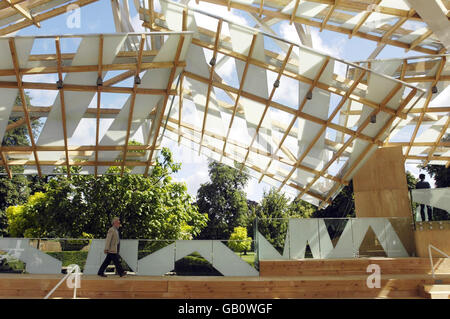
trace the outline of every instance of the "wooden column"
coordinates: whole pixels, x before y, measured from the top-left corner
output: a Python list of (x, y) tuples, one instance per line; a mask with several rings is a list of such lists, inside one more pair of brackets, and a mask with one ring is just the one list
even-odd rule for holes
[(385, 147), (377, 149), (368, 161), (362, 166), (354, 177), (353, 182), (355, 201), (356, 217), (411, 217), (410, 201), (408, 195), (406, 175), (404, 165), (404, 159), (401, 147)]

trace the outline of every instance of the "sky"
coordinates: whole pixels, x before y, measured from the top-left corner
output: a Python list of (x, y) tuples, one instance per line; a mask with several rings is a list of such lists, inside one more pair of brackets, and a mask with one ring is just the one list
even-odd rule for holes
[[(41, 29), (33, 26), (20, 30), (16, 35), (50, 35), (100, 33), (114, 33), (115, 29), (110, 0), (99, 0), (99, 1), (83, 7), (77, 12), (67, 13), (41, 22)], [(311, 28), (312, 39), (314, 49), (333, 56), (349, 61), (358, 61), (367, 59), (376, 46), (375, 42), (354, 37), (350, 40), (345, 35), (325, 30), (321, 32), (315, 28)], [(169, 143), (165, 146), (170, 147), (174, 155), (174, 160), (182, 163), (181, 171), (173, 176), (176, 181), (186, 182), (190, 194), (195, 198), (200, 185), (209, 181), (208, 172), (208, 159), (204, 156), (184, 148), (179, 148), (176, 143)], [(232, 9), (228, 11), (222, 7), (217, 7), (211, 4), (202, 3), (196, 6), (193, 0), (191, 6), (217, 15), (218, 12), (226, 18), (238, 23), (254, 26), (254, 21), (245, 13)], [(70, 143), (73, 145), (82, 144), (86, 145), (93, 140), (95, 145), (95, 120), (82, 120)], [(264, 192), (271, 188), (265, 183), (258, 184), (257, 179), (251, 178), (245, 190), (249, 199), (260, 202)], [(31, 92), (33, 105), (46, 106), (52, 105), (56, 95), (57, 91), (41, 91), (39, 92)], [(300, 43), (294, 27), (285, 21), (276, 25), (274, 29), (281, 37), (294, 42)], [(405, 53), (403, 49), (387, 46), (376, 59), (421, 55), (413, 52)], [(133, 2), (129, 1), (131, 21), (137, 32), (144, 31)], [(123, 104), (127, 97), (123, 95), (123, 101), (114, 100), (106, 95), (102, 100), (102, 107), (116, 107)], [(47, 75), (37, 75), (34, 79), (54, 83), (56, 79)], [(406, 169), (417, 177), (419, 173), (426, 173), (421, 171), (414, 165), (408, 165)], [(32, 53), (46, 51), (45, 43), (40, 47), (33, 48)], [(112, 120), (101, 127), (100, 136), (105, 132)], [(68, 41), (62, 45), (68, 48), (78, 43)], [(427, 175), (427, 180), (434, 186), (434, 181)], [(33, 80), (33, 77), (23, 77), (25, 81)]]

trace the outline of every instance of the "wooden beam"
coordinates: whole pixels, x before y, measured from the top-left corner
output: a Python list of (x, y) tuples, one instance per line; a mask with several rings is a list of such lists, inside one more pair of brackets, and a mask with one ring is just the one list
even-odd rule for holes
[[(310, 84), (314, 81), (290, 70), (288, 70), (286, 66), (285, 72), (284, 70), (283, 75), (302, 82), (305, 83)], [(329, 84), (318, 82), (316, 86), (321, 89), (325, 90), (331, 93), (344, 96), (346, 92), (337, 87), (330, 86)], [(266, 63), (260, 61), (255, 59), (250, 59), (249, 63), (273, 72), (278, 73), (280, 69), (279, 67)], [(379, 108), (381, 104), (369, 100), (363, 97), (355, 95), (351, 95), (349, 99), (369, 106), (375, 108)], [(231, 57), (241, 60), (246, 62), (248, 58), (241, 54), (219, 47), (217, 50), (218, 52)], [(209, 49), (213, 49), (213, 46), (208, 44), (204, 42), (193, 38), (192, 43)], [(384, 108), (383, 112), (384, 111), (391, 114), (396, 114), (389, 108)], [(341, 82), (338, 77), (335, 81)], [(284, 61), (277, 61), (281, 64)], [(346, 82), (342, 84), (346, 87)], [(347, 81), (352, 81), (350, 80), (344, 80)]]
[(441, 141), (449, 126), (450, 120), (450, 116), (447, 115), (447, 120), (445, 124), (443, 126), (439, 135), (430, 151), (429, 151), (427, 159), (424, 163), (424, 166), (428, 164), (433, 156), (434, 153), (436, 149), (439, 145)]
[[(203, 141), (204, 132), (206, 124), (207, 119), (208, 109), (212, 87), (213, 76), (215, 71), (215, 66), (216, 62), (210, 67), (210, 71), (208, 87), (207, 91), (205, 107), (203, 119), (202, 129), (199, 148), (199, 152), (198, 153), (200, 154)], [(217, 51), (218, 45), (220, 38), (221, 31), (223, 20), (219, 19), (216, 32), (216, 36), (214, 44), (213, 57), (212, 59), (215, 61), (217, 57)]]
[[(98, 160), (98, 153), (99, 139), (100, 119), (101, 97), (102, 88), (105, 83), (102, 83), (102, 85), (97, 85), (97, 94), (96, 117), (96, 137), (95, 144), (96, 148), (95, 153), (95, 161), (97, 164)], [(98, 62), (98, 69), (97, 74), (98, 78), (102, 80), (103, 82), (103, 72), (102, 68), (103, 64), (103, 48), (104, 40), (103, 35), (100, 35), (99, 41)], [(95, 165), (94, 174), (97, 179), (98, 173), (98, 165)]]
[[(328, 118), (327, 122), (332, 122), (334, 118), (339, 112), (344, 105), (347, 100), (347, 98), (366, 74), (366, 71), (362, 71), (358, 78), (349, 89), (346, 96), (342, 97), (341, 101), (336, 107), (332, 114)], [(316, 135), (302, 154), (298, 160), (296, 164), (300, 164), (313, 148), (315, 144), (319, 139), (325, 131), (327, 127), (323, 125), (319, 132)], [(295, 166), (286, 177), (281, 185), (279, 186), (278, 190), (279, 192), (284, 185), (290, 178), (295, 171)], [(297, 198), (301, 198), (305, 192), (303, 191)], [(402, 85), (398, 84), (398, 91)], [(363, 130), (362, 129), (358, 129), (357, 133)], [(318, 179), (317, 175), (314, 179)], [(307, 185), (306, 190), (309, 189)], [(356, 135), (352, 137), (356, 138)], [(310, 188), (311, 182), (309, 186)]]
[[(274, 154), (276, 154), (281, 147), (287, 137), (293, 126), (297, 120), (298, 116), (301, 114), (304, 107), (308, 100), (307, 101), (306, 94), (302, 101), (299, 105), (299, 107), (295, 115), (288, 126)], [(313, 82), (310, 86), (309, 91), (313, 92), (312, 91), (319, 81), (325, 69), (328, 64), (330, 59), (328, 58), (327, 57), (321, 67)], [(272, 162), (272, 160), (270, 160), (263, 172), (263, 173), (259, 179), (259, 182), (261, 182), (263, 178), (266, 174)]]
[[(21, 87), (24, 89), (52, 90), (57, 90), (57, 84), (47, 83), (21, 82)], [(81, 85), (67, 84), (63, 87), (66, 91), (83, 92), (97, 92), (97, 86), (89, 85)], [(173, 89), (167, 91), (163, 89), (150, 89), (140, 88), (137, 90), (137, 94), (152, 95), (162, 95), (167, 93), (170, 95), (177, 95), (177, 91)], [(117, 87), (103, 87), (102, 91), (106, 93), (133, 94), (133, 88), (125, 87)], [(0, 81), (0, 88), (18, 88), (18, 82), (6, 81)]]
[(418, 37), (410, 44), (408, 48), (405, 49), (406, 52), (413, 50), (421, 43), (426, 39), (433, 34), (432, 30), (428, 30), (422, 35)]
[[(20, 69), (20, 73), (24, 75), (43, 74), (49, 74), (58, 72), (58, 66), (43, 66), (45, 67), (40, 67), (24, 68)], [(85, 65), (81, 66), (61, 66), (61, 70), (63, 73), (82, 72), (96, 72), (98, 68), (98, 65)], [(132, 63), (116, 63), (114, 64), (107, 64), (102, 67), (104, 71), (136, 70), (136, 65)], [(141, 65), (141, 70), (153, 69), (166, 68), (173, 68), (174, 65), (173, 62), (146, 62)], [(0, 71), (0, 76), (7, 76), (14, 75), (15, 71), (14, 69), (4, 69)], [(180, 61), (178, 66), (186, 66), (186, 61)]]
[[(352, 32), (352, 30), (339, 26), (329, 24), (325, 24), (324, 29), (348, 35), (356, 36), (365, 39), (377, 42), (381, 42), (381, 36), (377, 36), (372, 34), (359, 31)], [(231, 2), (230, 7), (235, 9), (244, 10), (250, 13), (254, 13), (259, 14), (260, 9), (254, 6), (236, 2)], [(268, 17), (281, 19), (290, 21), (292, 15), (283, 13), (279, 11), (275, 11), (267, 9), (263, 9), (263, 14)], [(293, 22), (312, 26), (318, 28), (322, 27), (320, 22), (310, 19), (294, 16)], [(389, 39), (386, 43), (395, 46), (406, 49), (409, 48), (409, 44), (396, 40)], [(418, 46), (413, 49), (417, 51), (428, 54), (438, 54), (438, 50), (434, 50), (419, 46)], [(222, 5), (227, 5), (226, 0), (202, 0), (205, 2)], [(335, 2), (330, 2), (331, 4)]]
[[(232, 153), (222, 153), (222, 150), (219, 149), (209, 145), (204, 145), (204, 147), (222, 156), (224, 156), (228, 158), (237, 160), (239, 159), (234, 158)], [(320, 200), (324, 201), (325, 199), (324, 197), (319, 194), (318, 194), (311, 192), (307, 192), (307, 194)], [(248, 165), (246, 166), (258, 172), (262, 172), (262, 171), (259, 167), (246, 164)], [(291, 184), (290, 186), (297, 189), (298, 190), (303, 190), (303, 188), (296, 184)], [(187, 136), (182, 136), (186, 139), (192, 142), (197, 143), (197, 141), (196, 140), (192, 138)], [(276, 176), (268, 175), (268, 177), (277, 181), (280, 181)], [(169, 130), (173, 131), (176, 129), (171, 128)]]
[[(353, 171), (368, 152), (373, 145), (366, 146), (366, 148), (355, 161), (352, 167), (349, 168), (342, 178), (342, 180), (347, 181), (347, 178)], [(402, 112), (408, 104), (415, 95), (418, 89), (413, 89), (408, 95), (406, 99), (403, 101), (398, 110), (398, 112)], [(391, 126), (396, 117), (391, 116), (389, 120), (385, 123), (383, 127), (376, 136), (375, 139), (379, 139), (382, 134)], [(370, 120), (371, 115), (375, 115), (379, 113), (375, 109), (370, 116), (368, 116), (365, 122), (361, 124), (361, 131), (367, 126)], [(325, 199), (329, 200), (330, 198), (340, 185), (336, 184), (328, 193)], [(392, 95), (390, 93), (385, 99), (386, 103), (390, 100), (387, 99)], [(348, 146), (344, 145), (339, 152)], [(347, 141), (349, 142), (354, 138), (351, 138)], [(392, 96), (396, 94), (393, 92)], [(323, 205), (318, 208), (320, 209)]]
[(5, 169), (8, 175), (9, 179), (12, 179), (12, 174), (8, 164), (7, 158), (3, 152), (0, 152), (2, 162)]
[[(264, 120), (266, 114), (270, 106), (270, 103), (272, 100), (276, 90), (279, 87), (274, 84), (272, 88), (272, 90), (270, 94), (259, 122), (251, 141), (247, 152), (243, 162), (245, 166), (245, 164), (249, 155), (250, 149), (252, 146), (255, 140), (258, 135), (259, 131)], [(278, 82), (278, 86), (281, 78), (281, 76), (288, 61), (293, 49), (293, 45), (291, 44), (288, 50), (282, 66), (279, 73), (278, 74), (276, 79), (275, 82)], [(243, 167), (242, 165), (240, 171), (242, 172)], [(275, 152), (274, 155), (276, 154)]]
[[(289, 20), (291, 21), (289, 23), (291, 26), (294, 21), (295, 16), (296, 18), (296, 14), (299, 4), (299, 0), (295, 0), (295, 4)], [(260, 8), (260, 16), (264, 11), (264, 10)]]
[(238, 90), (232, 115), (230, 121), (228, 131), (227, 129), (226, 139), (224, 142), (223, 149), (223, 153), (225, 153), (226, 146), (229, 135), (230, 134), (234, 119), (237, 109), (239, 101), (240, 96), (241, 97), (245, 83), (249, 65), (249, 60), (251, 57), (253, 53), (254, 47), (256, 42), (257, 34), (254, 34), (250, 45), (247, 62), (246, 61), (241, 80), (239, 90)]
[[(123, 159), (121, 167), (121, 172), (120, 176), (122, 177), (124, 172), (124, 165), (126, 161), (126, 157), (127, 153), (130, 134), (131, 127), (133, 116), (134, 107), (136, 98), (136, 94), (138, 86), (138, 82), (137, 84), (135, 80), (134, 82), (133, 89), (133, 94), (132, 92), (131, 99), (129, 113), (126, 134), (124, 150)], [(139, 76), (141, 63), (142, 63), (142, 55), (146, 39), (145, 34), (141, 34), (140, 44), (136, 70), (135, 77)]]
[[(164, 96), (164, 100), (160, 116), (159, 117), (158, 122), (155, 128), (155, 133), (153, 141), (152, 147), (145, 170), (144, 175), (146, 178), (148, 175), (149, 167), (151, 163), (155, 147), (157, 142), (161, 124), (163, 118), (169, 95), (168, 93), (172, 85), (175, 75), (179, 59), (180, 59), (181, 52), (185, 39), (184, 35), (180, 35), (180, 38), (178, 43), (177, 50), (175, 56), (174, 63), (175, 67), (173, 67), (169, 76), (168, 83), (166, 90), (168, 92)], [(151, 127), (148, 136), (148, 140), (150, 142), (151, 134), (153, 130)], [(156, 118), (155, 118), (152, 124), (156, 122)]]
[(444, 56), (441, 61), (435, 76), (435, 80), (432, 83), (428, 92), (423, 109), (423, 111), (420, 115), (418, 122), (417, 122), (410, 141), (410, 145), (407, 149), (405, 156), (406, 157), (408, 156), (411, 149), (412, 145), (414, 142), (420, 126), (423, 120), (424, 116), (428, 109), (428, 107), (432, 97), (432, 93), (431, 88), (438, 83), (439, 80), (442, 72), (446, 63), (446, 59)]
[(24, 113), (26, 119), (27, 127), (30, 139), (31, 144), (34, 149), (34, 156), (39, 177), (42, 177), (41, 169), (40, 167), (38, 155), (35, 149), (36, 146), (35, 143), (31, 123), (29, 114), (28, 113), (28, 108), (27, 103), (26, 96), (22, 82), (22, 76), (20, 72), (20, 67), (17, 54), (15, 43), (13, 37), (8, 39), (10, 49), (11, 57), (15, 69), (15, 73), (17, 84), (17, 88), (19, 89), (19, 93), (21, 100)]
[[(70, 179), (70, 170), (68, 148), (68, 142), (66, 122), (65, 100), (64, 95), (64, 87), (62, 87), (59, 91), (60, 103), (62, 120), (63, 132), (64, 144), (66, 161), (67, 175)], [(63, 82), (62, 70), (61, 63), (62, 65), (61, 57), (60, 40), (58, 36), (55, 40), (55, 44), (57, 57), (58, 77), (59, 81)]]
[[(34, 165), (57, 166), (65, 166), (67, 161), (41, 161), (38, 163), (32, 160), (12, 160), (8, 162), (10, 166), (17, 166)], [(113, 161), (102, 161), (98, 162), (92, 161), (70, 161), (69, 165), (74, 166), (118, 166), (119, 162)], [(128, 161), (125, 166), (136, 166), (143, 167), (147, 165), (147, 162), (135, 161)], [(3, 161), (0, 165), (4, 165)], [(153, 164), (155, 163), (150, 163)]]
[(40, 28), (40, 23), (36, 21), (35, 20), (33, 16), (31, 15), (30, 11), (24, 8), (20, 5), (19, 4), (15, 4), (12, 0), (5, 0), (10, 6), (12, 8), (18, 12), (20, 14), (27, 19), (33, 24)]
[(8, 25), (7, 27), (0, 29), (0, 35), (6, 35), (24, 28), (36, 23), (38, 23), (58, 15), (64, 14), (64, 13), (68, 12), (69, 6), (78, 5), (76, 6), (81, 7), (97, 1), (99, 0), (79, 0), (77, 1), (73, 1), (65, 5), (37, 14), (33, 18), (34, 22), (28, 19)]
[[(287, 113), (313, 122), (318, 124), (325, 125), (331, 128), (349, 135), (353, 135), (356, 134), (355, 131), (334, 123), (329, 123), (325, 120), (303, 112), (273, 101), (271, 101), (270, 106)], [(263, 104), (267, 104), (267, 99), (261, 97), (245, 91), (241, 91), (241, 96), (259, 103)], [(214, 81), (213, 86), (220, 88), (226, 92), (230, 92), (237, 95), (238, 90), (235, 88), (227, 85), (223, 83)], [(187, 77), (208, 84), (208, 79), (198, 75), (185, 71), (184, 74)], [(364, 134), (359, 134), (358, 137), (367, 141), (371, 143), (382, 145), (382, 141), (376, 141), (371, 137)], [(315, 85), (319, 88), (319, 82)], [(390, 111), (395, 114), (392, 110)], [(384, 111), (384, 107), (382, 110)]]
[[(326, 16), (325, 17), (322, 21), (320, 29), (320, 32), (322, 32), (324, 27), (328, 22), (328, 21), (331, 17), (332, 16), (335, 9), (338, 5), (339, 4), (339, 0), (335, 0), (333, 5), (331, 5), (328, 11)], [(292, 21), (291, 22), (292, 24)]]
[(181, 122), (182, 118), (183, 100), (183, 92), (184, 74), (184, 70), (180, 75), (180, 84), (179, 103), (179, 123), (180, 123), (178, 127), (178, 145), (180, 144), (181, 140)]

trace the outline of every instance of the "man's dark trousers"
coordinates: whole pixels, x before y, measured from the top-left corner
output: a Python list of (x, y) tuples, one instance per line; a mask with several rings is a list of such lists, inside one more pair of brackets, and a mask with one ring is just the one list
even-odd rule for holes
[(422, 221), (425, 221), (425, 205), (426, 207), (426, 208), (428, 216), (428, 221), (432, 221), (432, 214), (431, 207), (427, 205), (421, 204), (420, 205), (420, 210)]
[(114, 264), (118, 273), (118, 274), (122, 276), (124, 273), (124, 271), (120, 263), (118, 254), (114, 253), (108, 253), (105, 259), (98, 272), (99, 276), (100, 275), (104, 274), (104, 272), (107, 266), (109, 265), (112, 260)]

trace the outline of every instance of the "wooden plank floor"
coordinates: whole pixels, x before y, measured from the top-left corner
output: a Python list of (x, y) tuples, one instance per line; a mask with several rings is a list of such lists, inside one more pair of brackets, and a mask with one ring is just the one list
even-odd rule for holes
[[(412, 258), (393, 259), (389, 258), (371, 258), (366, 260), (355, 259), (347, 260), (312, 260), (260, 262), (261, 271), (259, 277), (186, 276), (130, 276), (123, 278), (113, 275), (103, 278), (93, 275), (81, 275), (81, 287), (76, 291), (79, 298), (160, 298), (183, 299), (216, 298), (220, 299), (297, 298), (416, 298), (423, 297), (423, 286), (435, 284), (430, 272), (430, 264), (428, 259)], [(43, 298), (65, 275), (0, 274), (0, 298)], [(367, 264), (378, 263), (381, 268), (381, 288), (367, 288), (367, 279), (370, 274), (366, 272)], [(450, 273), (449, 260), (437, 260), (438, 279), (444, 284), (450, 284)], [(57, 298), (71, 298), (74, 292), (63, 283), (51, 297)]]
[[(77, 291), (77, 296), (83, 298), (180, 298), (236, 298), (240, 299), (249, 298), (393, 298), (420, 297), (419, 288), (433, 283), (432, 276), (414, 275), (381, 275), (381, 288), (369, 289), (366, 284), (367, 276), (356, 275), (342, 276), (248, 277), (184, 277), (178, 276), (158, 277), (130, 276), (123, 278), (112, 276), (105, 278), (85, 274), (81, 278), (81, 286)], [(64, 275), (44, 275), (0, 274), (0, 298), (43, 298), (59, 281)], [(55, 292), (52, 297), (72, 298), (72, 291), (63, 283)], [(444, 284), (450, 284), (450, 275), (441, 275), (437, 277), (442, 280)]]

